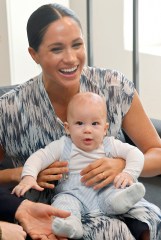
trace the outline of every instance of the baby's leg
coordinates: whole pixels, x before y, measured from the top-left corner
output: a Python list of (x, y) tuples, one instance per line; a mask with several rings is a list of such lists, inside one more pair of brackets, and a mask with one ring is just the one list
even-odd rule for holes
[(145, 195), (145, 189), (142, 183), (139, 183), (137, 182), (128, 187), (127, 187), (124, 189), (117, 189), (113, 187), (100, 191), (99, 196), (99, 203), (101, 210), (105, 213), (109, 215), (112, 215), (123, 214), (127, 212)]
[(54, 201), (52, 205), (53, 206), (60, 209), (70, 211), (71, 213), (72, 214), (68, 217), (64, 219), (58, 217), (54, 218), (52, 225), (52, 229), (55, 234), (55, 235), (72, 239), (78, 239), (82, 238), (83, 234), (83, 227), (81, 221), (81, 205), (77, 198), (74, 197), (74, 196), (67, 194), (59, 194)]

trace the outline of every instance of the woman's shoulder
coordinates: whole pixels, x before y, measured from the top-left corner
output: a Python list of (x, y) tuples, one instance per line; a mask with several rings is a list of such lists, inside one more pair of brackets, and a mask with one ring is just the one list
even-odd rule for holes
[(2, 102), (7, 100), (7, 101), (16, 99), (17, 98), (21, 98), (19, 97), (23, 98), (27, 97), (30, 93), (31, 94), (33, 95), (33, 91), (38, 89), (40, 85), (40, 78), (41, 77), (37, 76), (33, 78), (32, 78), (29, 80), (21, 84), (14, 85), (14, 87), (10, 90), (3, 94), (0, 98), (0, 99)]
[(129, 84), (132, 86), (133, 86), (133, 82), (127, 79), (127, 77), (121, 72), (115, 69), (104, 68), (94, 67), (85, 66), (83, 69), (82, 74), (82, 78), (84, 77), (88, 79), (88, 80), (97, 81), (103, 81), (109, 84), (109, 85), (118, 86), (123, 85), (128, 83)]

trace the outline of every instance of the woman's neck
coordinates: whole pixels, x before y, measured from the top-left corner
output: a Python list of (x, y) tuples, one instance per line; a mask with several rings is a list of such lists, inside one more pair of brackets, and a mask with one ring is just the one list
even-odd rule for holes
[(53, 103), (57, 103), (61, 105), (61, 104), (65, 105), (69, 103), (70, 99), (77, 93), (79, 92), (79, 87), (77, 86), (71, 89), (67, 88), (61, 88), (49, 87), (51, 88), (46, 90), (50, 99), (51, 102)]
[(51, 86), (47, 88), (46, 89), (47, 92), (52, 105), (56, 114), (63, 122), (66, 121), (67, 111), (67, 107), (69, 102), (74, 95), (79, 92), (79, 86), (77, 85), (78, 86), (74, 86), (71, 88), (66, 88)]

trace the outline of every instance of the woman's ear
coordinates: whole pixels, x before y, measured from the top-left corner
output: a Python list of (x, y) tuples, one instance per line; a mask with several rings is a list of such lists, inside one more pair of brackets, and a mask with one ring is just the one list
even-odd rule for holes
[(28, 51), (34, 61), (38, 64), (39, 64), (38, 56), (37, 52), (32, 48), (30, 47), (29, 46)]
[(68, 135), (70, 135), (69, 126), (68, 122), (64, 122), (64, 127), (67, 134)]

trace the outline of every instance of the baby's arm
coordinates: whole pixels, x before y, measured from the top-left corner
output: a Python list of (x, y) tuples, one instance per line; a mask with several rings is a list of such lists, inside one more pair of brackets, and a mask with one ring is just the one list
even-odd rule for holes
[(54, 142), (52, 142), (43, 149), (40, 149), (31, 155), (27, 160), (23, 168), (21, 176), (21, 180), (19, 184), (13, 189), (12, 194), (16, 194), (19, 197), (24, 195), (28, 190), (32, 188), (38, 190), (38, 191), (42, 191), (45, 189), (41, 187), (40, 187), (37, 182), (37, 177), (40, 171), (44, 170), (46, 168), (50, 165), (56, 160), (59, 159), (61, 149), (57, 147), (58, 143), (61, 147), (60, 141), (58, 140)]
[(35, 178), (31, 176), (27, 175), (28, 176), (24, 176), (18, 185), (12, 190), (12, 194), (16, 194), (19, 197), (24, 195), (28, 190), (32, 188), (37, 190), (39, 191), (43, 191), (44, 189), (45, 188), (41, 188), (37, 183)]
[(43, 166), (45, 162), (45, 165), (47, 161), (44, 161), (48, 158), (43, 154), (43, 150), (41, 149), (31, 155), (27, 160), (22, 170), (21, 179), (18, 185), (12, 190), (12, 194), (16, 194), (19, 197), (24, 195), (28, 190), (32, 188), (41, 191), (45, 190), (37, 184), (37, 176), (38, 174), (44, 166)]
[(115, 178), (114, 180), (114, 184), (116, 188), (124, 188), (127, 186), (131, 185), (135, 182), (136, 182), (138, 177), (139, 177), (141, 172), (143, 168), (144, 162), (144, 156), (143, 154), (138, 148), (127, 143), (124, 143), (118, 140), (114, 139), (111, 139), (114, 141), (111, 141), (113, 147), (113, 151), (114, 157), (118, 157), (117, 156), (124, 158), (126, 162), (125, 168), (123, 169), (122, 173), (118, 174)]

